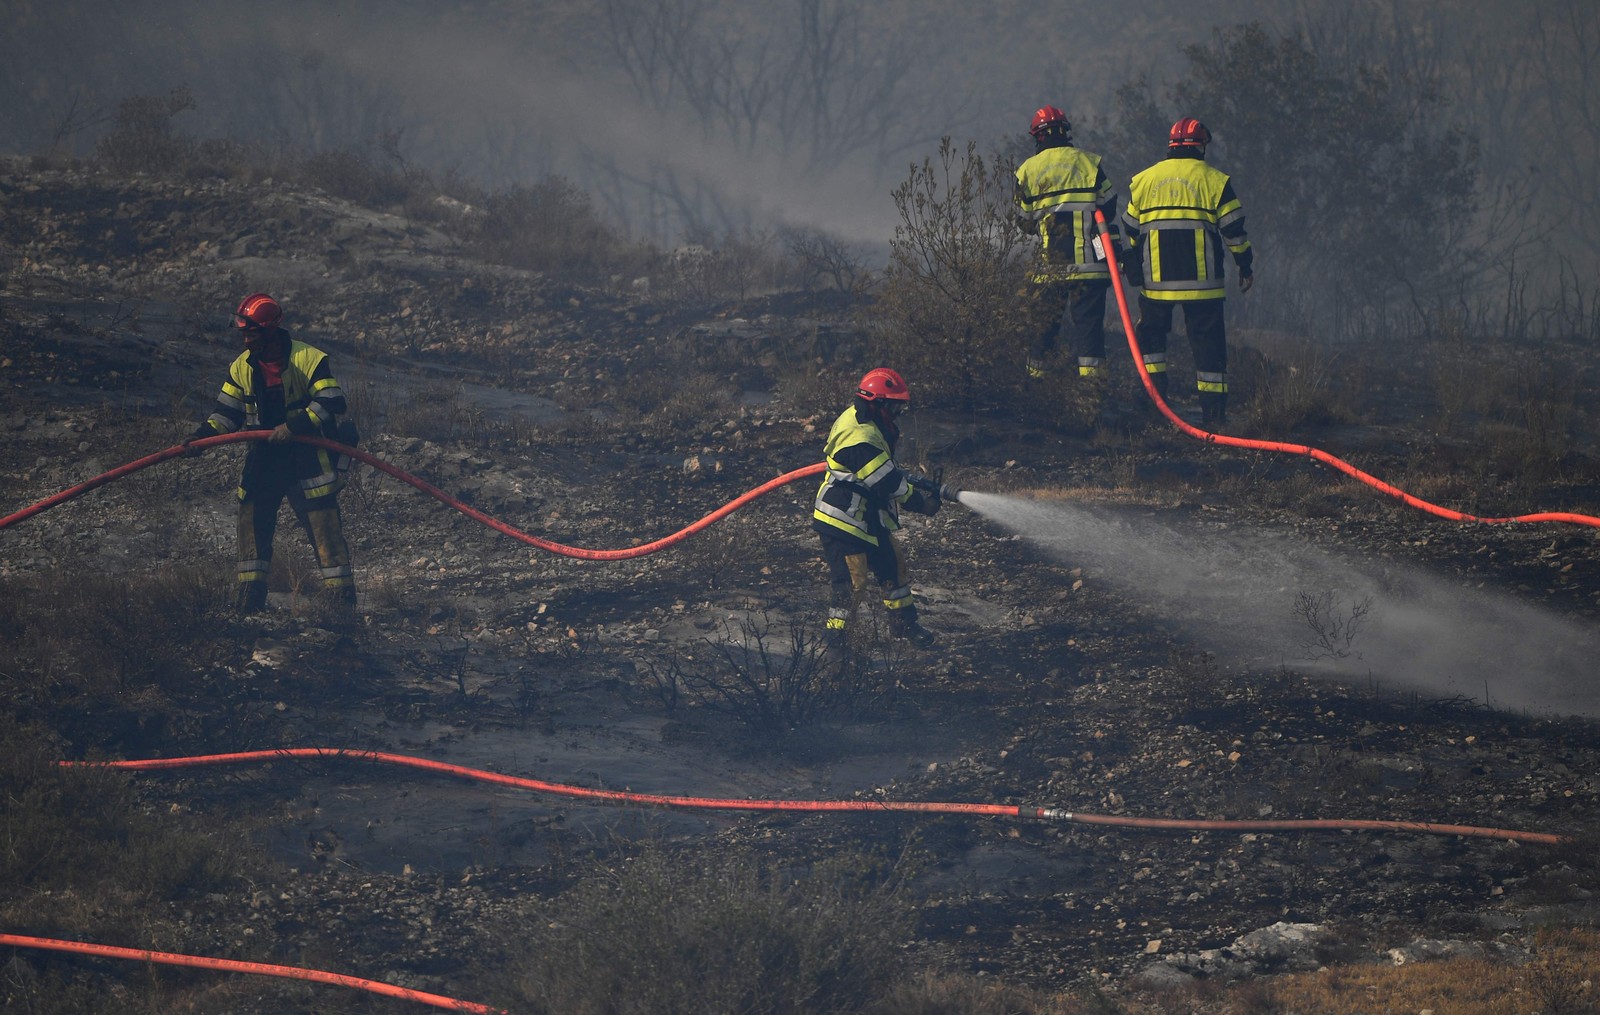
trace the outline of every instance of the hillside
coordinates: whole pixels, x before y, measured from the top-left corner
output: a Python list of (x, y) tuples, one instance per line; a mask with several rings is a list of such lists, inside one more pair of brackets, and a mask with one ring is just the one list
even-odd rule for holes
[[(160, 464), (0, 532), (0, 723), (14, 783), (0, 925), (24, 933), (323, 967), (529, 1011), (574, 988), (541, 965), (540, 948), (561, 946), (562, 901), (666, 857), (660, 890), (687, 908), (693, 873), (759, 866), (786, 884), (844, 885), (818, 912), (863, 897), (898, 937), (894, 960), (947, 978), (874, 1003), (880, 1011), (1281, 1011), (1294, 973), (1335, 967), (1348, 982), (1403, 959), (1541, 972), (1510, 1012), (1593, 1002), (1593, 968), (1600, 760), (1595, 685), (1576, 683), (1600, 607), (1600, 562), (1591, 528), (1448, 524), (1300, 460), (1203, 445), (1158, 425), (1120, 394), (1096, 427), (1060, 424), (1046, 411), (970, 417), (920, 402), (907, 421), (908, 453), (980, 497), (909, 523), (905, 541), (934, 651), (870, 642), (831, 677), (815, 656), (827, 578), (809, 527), (810, 480), (783, 488), (686, 541), (636, 561), (594, 562), (543, 554), (366, 467), (341, 497), (362, 599), (354, 625), (332, 619), (311, 592), (312, 558), (287, 517), (280, 522), (270, 611), (242, 620), (230, 614), (237, 446)], [(10, 161), (0, 168), (0, 508), (9, 512), (182, 439), (207, 412), (235, 347), (227, 313), (246, 291), (279, 295), (293, 331), (332, 354), (370, 453), (527, 532), (578, 547), (620, 548), (668, 535), (772, 477), (819, 460), (823, 434), (865, 364), (860, 305), (830, 290), (707, 300), (658, 276), (585, 285), (478, 260), (446, 217), (383, 213), (282, 183), (175, 182)], [(1559, 833), (1564, 845), (1374, 832), (1168, 832), (960, 817), (711, 814), (600, 807), (340, 761), (162, 773), (60, 787), (49, 759), (177, 756), (316, 746), (389, 751), (586, 787), (731, 798), (963, 801), (1151, 818), (1405, 820)], [(1419, 407), (1436, 380), (1391, 368), (1361, 410), (1299, 421), (1293, 439), (1331, 447), (1418, 494), (1487, 514), (1542, 509), (1600, 513), (1592, 384), (1560, 423), (1575, 435), (1543, 472), (1512, 432), (1488, 449), (1429, 428)], [(96, 964), (16, 950), (0, 992), (9, 1010), (412, 1011), (291, 986)], [(1261, 560), (1299, 546), (1388, 575), (1387, 609), (1418, 643), (1352, 658), (1354, 678), (1304, 646), (1339, 649), (1338, 612), (1306, 615), (1300, 643), (1275, 642), (1302, 587), (1256, 588), (1249, 573), (1195, 570), (1213, 548), (1237, 537)], [(1516, 671), (1493, 683), (1419, 681), (1430, 641), (1468, 645), (1489, 626), (1406, 595), (1420, 579), (1529, 618), (1524, 640), (1473, 650)], [(1240, 353), (1241, 379), (1275, 377), (1269, 335)], [(1592, 373), (1577, 342), (1538, 349), (1543, 363)], [(599, 937), (682, 935), (666, 918)], [(611, 983), (574, 948), (569, 973)], [(1239, 979), (1253, 995), (1212, 990)]]

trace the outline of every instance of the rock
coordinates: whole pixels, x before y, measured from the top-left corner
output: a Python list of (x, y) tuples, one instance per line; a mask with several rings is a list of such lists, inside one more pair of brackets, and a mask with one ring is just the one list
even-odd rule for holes
[(1455, 958), (1479, 958), (1487, 954), (1484, 946), (1477, 942), (1430, 939), (1417, 939), (1404, 946), (1388, 950), (1384, 955), (1396, 966), (1418, 962), (1429, 962)]
[(1130, 981), (1136, 987), (1152, 990), (1172, 990), (1189, 986), (1196, 981), (1196, 977), (1180, 969), (1169, 961), (1155, 962), (1134, 975)]
[(1316, 924), (1279, 922), (1270, 926), (1244, 935), (1234, 941), (1229, 950), (1260, 968), (1298, 971), (1314, 969), (1320, 964), (1313, 953), (1316, 946), (1327, 933), (1322, 926)]

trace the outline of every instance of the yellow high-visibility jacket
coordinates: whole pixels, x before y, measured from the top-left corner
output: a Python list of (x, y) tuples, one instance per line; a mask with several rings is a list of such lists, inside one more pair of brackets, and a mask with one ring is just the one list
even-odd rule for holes
[(1109, 280), (1109, 272), (1105, 256), (1095, 250), (1093, 239), (1098, 233), (1093, 212), (1099, 207), (1114, 237), (1117, 233), (1116, 194), (1101, 164), (1100, 156), (1066, 144), (1041, 150), (1017, 167), (1014, 196), (1021, 222), (1031, 223), (1042, 241), (1042, 261), (1035, 273), (1034, 282), (1068, 279)]
[(1253, 251), (1244, 227), (1244, 212), (1228, 176), (1195, 156), (1180, 155), (1166, 159), (1133, 176), (1122, 221), (1130, 255), (1141, 258), (1144, 297), (1156, 300), (1181, 301), (1225, 298), (1223, 245), (1232, 255), (1242, 277), (1252, 275)]
[[(333, 375), (327, 355), (317, 348), (289, 338), (289, 352), (281, 374), (281, 389), (269, 388), (258, 360), (248, 351), (239, 354), (231, 364), (211, 415), (201, 424), (196, 436), (231, 433), (241, 429), (271, 429), (284, 422), (296, 435), (313, 435), (337, 439), (336, 416), (346, 411), (346, 397)], [(328, 450), (296, 443), (284, 451), (294, 457), (294, 469), (302, 492), (307, 499), (335, 493), (343, 483), (345, 462)], [(260, 458), (264, 445), (253, 443), (238, 493), (241, 500), (248, 495), (251, 477), (255, 474), (253, 459)]]
[(826, 469), (814, 502), (813, 526), (819, 533), (849, 536), (873, 546), (879, 545), (879, 534), (900, 529), (898, 510), (903, 504), (913, 510), (922, 510), (921, 493), (911, 485), (892, 457), (896, 432), (887, 433), (874, 421), (864, 418), (854, 405), (843, 412), (832, 425), (825, 447)]

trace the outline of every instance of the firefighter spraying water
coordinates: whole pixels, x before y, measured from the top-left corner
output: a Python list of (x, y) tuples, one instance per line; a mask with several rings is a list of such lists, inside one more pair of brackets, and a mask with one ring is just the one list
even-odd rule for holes
[(910, 388), (895, 369), (875, 368), (862, 377), (852, 404), (833, 423), (824, 449), (827, 468), (814, 502), (813, 527), (821, 539), (823, 556), (829, 566), (831, 593), (826, 628), (830, 648), (843, 649), (857, 601), (866, 597), (872, 581), (880, 588), (892, 635), (924, 648), (934, 645), (935, 636), (919, 623), (904, 552), (892, 534), (900, 528), (899, 508), (930, 516), (937, 515), (944, 499), (957, 499), (958, 494), (935, 479), (910, 475), (893, 458), (901, 432), (896, 421), (910, 406)]

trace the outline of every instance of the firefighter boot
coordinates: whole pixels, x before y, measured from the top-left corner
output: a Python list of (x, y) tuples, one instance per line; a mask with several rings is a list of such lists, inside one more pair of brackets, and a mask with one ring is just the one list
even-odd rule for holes
[(912, 605), (889, 611), (889, 621), (890, 631), (893, 636), (907, 641), (918, 648), (930, 648), (937, 642), (933, 633), (918, 623), (916, 606)]
[(1149, 374), (1150, 379), (1154, 387), (1156, 392), (1162, 399), (1170, 405), (1170, 400), (1168, 392), (1169, 385), (1168, 380), (1168, 373), (1164, 370), (1160, 370)]
[(318, 602), (318, 613), (323, 623), (335, 630), (346, 629), (356, 625), (358, 621), (356, 592), (353, 586), (328, 586), (323, 589)]
[(1226, 412), (1227, 394), (1223, 392), (1200, 392), (1198, 396), (1202, 412), (1202, 422), (1206, 424), (1226, 424), (1228, 420)]
[(267, 600), (268, 586), (265, 581), (248, 581), (238, 583), (236, 587), (234, 604), (237, 611), (243, 615), (250, 615), (261, 611), (265, 608)]
[[(1138, 412), (1146, 420), (1153, 423), (1161, 423), (1165, 420), (1156, 404), (1140, 387), (1136, 393)], [(1168, 373), (1163, 370), (1147, 374), (1157, 395), (1170, 407), (1171, 401), (1168, 392)]]

